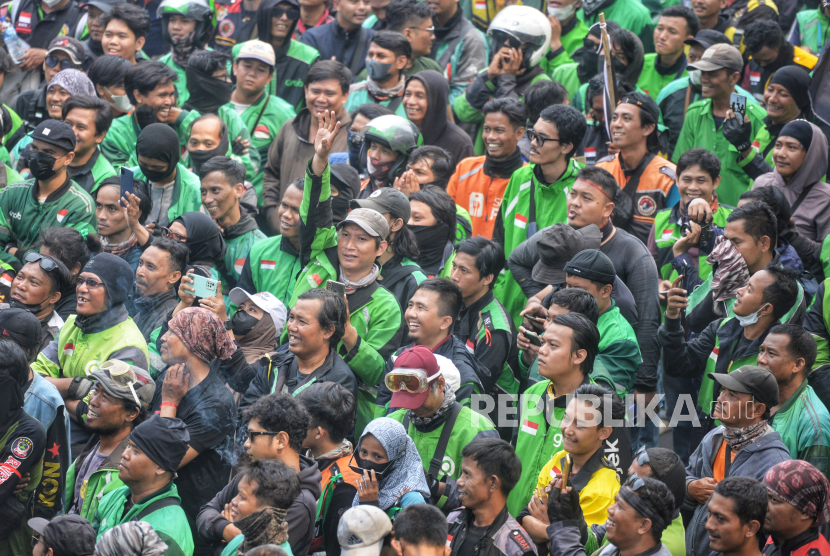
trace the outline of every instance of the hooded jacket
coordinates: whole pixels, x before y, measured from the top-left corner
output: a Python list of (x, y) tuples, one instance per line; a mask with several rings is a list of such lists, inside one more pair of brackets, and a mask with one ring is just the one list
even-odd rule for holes
[[(275, 50), (275, 61), (274, 76), (268, 93), (286, 101), (297, 111), (304, 102), (304, 83), (309, 67), (321, 57), (316, 48), (290, 38), (280, 48)], [(258, 39), (267, 43), (271, 44), (271, 10), (279, 3), (286, 2), (299, 9), (298, 0), (263, 0), (257, 11), (257, 21)], [(296, 22), (287, 36), (292, 37), (297, 24)]]
[[(792, 207), (800, 197), (802, 201), (793, 213), (793, 217), (798, 233), (795, 237), (787, 238), (802, 259), (808, 261), (821, 246), (821, 241), (830, 234), (830, 186), (822, 180), (828, 170), (828, 143), (825, 135), (816, 125), (810, 124), (813, 134), (809, 149), (798, 171), (786, 182), (776, 169), (757, 178), (754, 183), (753, 188), (768, 186), (778, 187)], [(806, 190), (806, 195), (801, 198)]]
[(413, 80), (419, 80), (423, 85), (427, 94), (427, 110), (420, 127), (424, 145), (428, 145), (440, 147), (451, 153), (455, 163), (474, 155), (473, 145), (469, 136), (459, 127), (447, 119), (447, 107), (450, 89), (447, 81), (439, 72), (427, 70), (410, 77), (407, 81), (407, 85)]
[(436, 36), (429, 56), (440, 66), (441, 72), (450, 85), (450, 95), (451, 101), (461, 95), (482, 68), (486, 68), (488, 64), (488, 50), (484, 35), (463, 14), (460, 8), (457, 13), (447, 21), (446, 26), (442, 28), (436, 26), (435, 32)]
[[(322, 476), (317, 463), (300, 454), (300, 471), (297, 476), (299, 480), (301, 490), (299, 495), (288, 509), (285, 520), (289, 527), (289, 542), (294, 556), (307, 556), (314, 533), (314, 528), (317, 510), (317, 500), (321, 494), (321, 482)], [(227, 504), (238, 494), (238, 485), (242, 477), (238, 475), (207, 504), (202, 509), (197, 518), (198, 535), (215, 543), (222, 543), (224, 528), (231, 523), (223, 517), (222, 512)]]

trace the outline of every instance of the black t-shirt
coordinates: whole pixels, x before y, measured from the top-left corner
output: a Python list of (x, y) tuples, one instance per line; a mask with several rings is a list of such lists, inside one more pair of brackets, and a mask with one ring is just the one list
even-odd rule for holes
[[(227, 483), (230, 475), (233, 452), (233, 434), (235, 427), (235, 406), (231, 393), (219, 376), (219, 372), (213, 369), (204, 380), (188, 391), (177, 407), (177, 417), (184, 422), (190, 435), (189, 445), (200, 454), (184, 467), (178, 470), (178, 476), (174, 482), (178, 489), (178, 493), (182, 501), (181, 505), (191, 523), (195, 523), (195, 519), (202, 505), (208, 503)], [(160, 410), (162, 386), (167, 371), (160, 374), (157, 380), (152, 406), (152, 410), (156, 412)]]
[(487, 530), (488, 526), (479, 527), (469, 524), (466, 536), (463, 542), (457, 552), (457, 556), (477, 556), (478, 553), (476, 549), (477, 545), (481, 541)]

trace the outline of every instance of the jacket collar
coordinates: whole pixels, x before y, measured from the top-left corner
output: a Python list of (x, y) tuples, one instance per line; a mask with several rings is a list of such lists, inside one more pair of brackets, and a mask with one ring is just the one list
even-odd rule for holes
[(92, 155), (88, 161), (84, 164), (80, 166), (72, 167), (67, 168), (68, 172), (71, 172), (73, 177), (77, 175), (86, 174), (90, 172), (97, 162), (99, 157), (101, 153), (98, 147), (96, 147)]
[(89, 317), (76, 316), (75, 324), (81, 331), (84, 335), (97, 333), (111, 328), (125, 321), (129, 318), (128, 311), (123, 303), (113, 308)]
[(175, 298), (177, 294), (176, 290), (171, 288), (162, 293), (152, 297), (146, 297), (138, 294), (133, 290), (134, 298), (131, 300), (136, 309), (142, 312), (150, 312), (166, 303), (168, 301)]
[(771, 424), (776, 416), (782, 413), (789, 411), (809, 385), (807, 379), (805, 378), (802, 383), (800, 387), (793, 393), (791, 397), (784, 402), (776, 413), (770, 417), (769, 422)]
[[(66, 181), (56, 190), (46, 197), (44, 204), (55, 202), (68, 192), (72, 185), (72, 181), (67, 172)], [(31, 191), (32, 199), (37, 203), (39, 202), (37, 193), (39, 188), (37, 180), (35, 179), (32, 184)]]
[(237, 238), (247, 233), (259, 229), (255, 219), (248, 213), (241, 209), (242, 213), (242, 217), (237, 223), (230, 226), (224, 230), (223, 235), (226, 241)]
[(814, 526), (807, 529), (807, 530), (796, 536), (779, 543), (773, 538), (773, 543), (779, 547), (778, 553), (782, 555), (790, 555), (795, 553), (800, 548), (818, 538), (819, 532), (818, 528)]
[[(487, 528), (481, 540), (490, 539), (492, 540), (501, 528), (508, 520), (510, 517), (506, 504), (491, 524)], [(461, 509), (460, 521), (464, 521), (465, 528), (473, 525), (475, 517), (473, 511), (467, 508)]]

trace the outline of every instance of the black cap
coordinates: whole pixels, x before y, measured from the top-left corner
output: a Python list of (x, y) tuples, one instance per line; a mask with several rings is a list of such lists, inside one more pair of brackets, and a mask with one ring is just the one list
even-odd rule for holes
[(350, 200), (355, 198), (359, 194), (361, 185), (359, 172), (348, 164), (342, 163), (335, 163), (330, 165), (331, 185), (337, 188), (338, 192), (342, 195), (347, 189), (350, 194), (348, 197)]
[(80, 7), (91, 6), (89, 5), (96, 7), (105, 13), (110, 13), (113, 7), (119, 4), (124, 3), (120, 0), (88, 0), (80, 2)]
[(352, 209), (361, 208), (367, 208), (372, 209), (382, 214), (388, 213), (400, 218), (407, 222), (411, 214), (411, 209), (408, 197), (398, 190), (386, 186), (375, 191), (366, 199), (354, 199), (349, 202)]
[(76, 137), (74, 132), (69, 125), (61, 121), (51, 119), (41, 122), (31, 134), (32, 140), (39, 140), (65, 150), (68, 152), (74, 151), (76, 144)]
[(564, 267), (576, 254), (585, 249), (598, 248), (601, 243), (601, 232), (596, 225), (589, 225), (577, 230), (565, 223), (558, 223), (542, 231), (537, 245), (539, 260), (532, 269), (532, 280), (552, 285), (562, 284), (566, 281)]
[(706, 49), (716, 44), (733, 44), (726, 35), (720, 32), (710, 29), (703, 29), (698, 31), (694, 38), (685, 40), (683, 44), (692, 45), (699, 44), (705, 49)]
[(758, 402), (762, 403), (769, 409), (779, 404), (779, 391), (777, 382), (770, 371), (754, 365), (745, 365), (726, 374), (714, 373), (709, 373), (708, 377), (714, 380), (723, 387), (735, 392), (751, 394)]
[(577, 254), (565, 265), (564, 270), (566, 274), (571, 274), (583, 278), (604, 284), (614, 284), (616, 277), (615, 269), (611, 260), (603, 253), (597, 249), (586, 249)]
[(33, 518), (28, 520), (28, 526), (42, 536), (47, 546), (53, 550), (55, 556), (89, 556), (95, 553), (96, 532), (88, 521), (79, 515), (70, 514), (58, 516), (49, 521), (43, 518)]
[(26, 310), (19, 308), (8, 308), (0, 311), (0, 336), (8, 338), (17, 344), (26, 352), (39, 349), (42, 339), (43, 332), (40, 322), (34, 314)]
[(148, 456), (150, 460), (167, 472), (175, 473), (189, 448), (190, 435), (183, 421), (176, 418), (165, 418), (155, 414), (134, 428), (129, 437), (134, 444)]
[(74, 37), (64, 36), (58, 36), (50, 42), (47, 52), (47, 55), (55, 51), (61, 51), (67, 54), (70, 58), (73, 64), (80, 65), (85, 61), (85, 53), (83, 43)]

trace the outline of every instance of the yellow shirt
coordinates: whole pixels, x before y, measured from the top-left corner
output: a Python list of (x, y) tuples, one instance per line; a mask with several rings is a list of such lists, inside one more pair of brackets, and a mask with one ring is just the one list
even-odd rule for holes
[[(621, 486), (615, 470), (601, 465), (593, 474), (586, 485), (580, 492), (580, 505), (586, 522), (589, 526), (604, 524), (607, 519), (607, 510), (614, 503), (614, 499)], [(554, 479), (556, 474), (561, 473), (560, 466), (560, 460), (566, 456), (566, 451), (562, 450), (554, 455), (548, 463), (544, 466), (539, 475), (537, 483), (537, 489), (543, 489), (549, 485), (550, 481)], [(571, 473), (571, 478), (575, 475)]]

